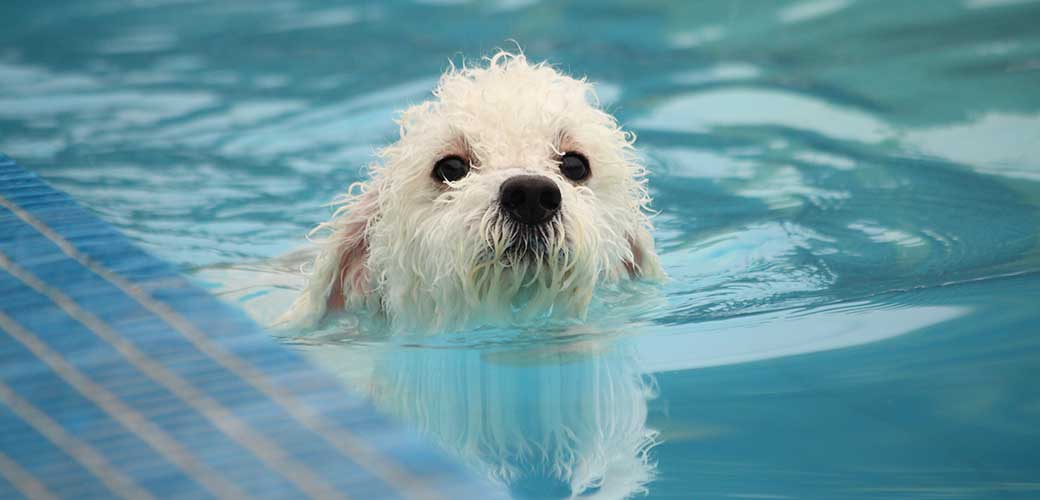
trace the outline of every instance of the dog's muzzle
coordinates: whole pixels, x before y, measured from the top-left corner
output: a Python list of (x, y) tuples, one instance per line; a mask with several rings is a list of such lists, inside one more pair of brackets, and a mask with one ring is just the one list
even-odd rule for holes
[(533, 175), (520, 175), (509, 178), (502, 184), (500, 190), (499, 203), (503, 211), (513, 220), (531, 226), (541, 225), (549, 221), (559, 212), (562, 200), (560, 191), (555, 182), (543, 176)]

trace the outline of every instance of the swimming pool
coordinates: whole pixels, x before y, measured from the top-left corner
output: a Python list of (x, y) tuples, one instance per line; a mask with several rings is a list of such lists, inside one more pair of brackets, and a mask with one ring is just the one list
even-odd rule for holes
[(285, 341), (310, 354), (397, 415), (487, 474), (509, 479), (518, 497), (564, 496), (561, 474), (607, 498), (646, 489), (650, 498), (1034, 498), (1040, 495), (1040, 398), (1033, 384), (1040, 371), (1040, 91), (1040, 4), (1026, 1), (581, 2), (564, 5), (535, 1), (386, 3), (137, 1), (130, 4), (93, 0), (70, 4), (0, 5), (0, 18), (9, 20), (0, 36), (0, 149), (72, 195), (152, 251), (263, 321), (281, 313), (299, 279), (276, 257), (300, 247), (304, 232), (329, 214), (321, 205), (360, 176), (374, 149), (393, 136), (393, 111), (424, 98), (450, 57), (482, 55), (516, 38), (532, 59), (550, 58), (566, 71), (590, 76), (609, 109), (636, 133), (651, 170), (659, 249), (670, 280), (655, 297), (605, 297), (599, 307), (611, 314), (563, 337), (547, 332), (483, 331), (408, 341), (333, 329)]

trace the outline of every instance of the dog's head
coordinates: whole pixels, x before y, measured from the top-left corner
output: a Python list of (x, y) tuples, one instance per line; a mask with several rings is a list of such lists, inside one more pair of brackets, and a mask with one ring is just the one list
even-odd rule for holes
[(347, 304), (367, 304), (387, 312), (391, 318), (405, 325), (437, 328), (461, 324), (476, 318), (522, 319), (549, 313), (582, 316), (597, 283), (633, 277), (661, 277), (649, 230), (645, 173), (632, 148), (634, 137), (621, 129), (613, 117), (599, 109), (591, 84), (561, 74), (545, 64), (529, 64), (524, 56), (502, 52), (488, 59), (485, 67), (453, 69), (443, 76), (432, 100), (405, 110), (400, 119), (400, 140), (381, 151), (382, 163), (371, 168), (371, 179), (348, 197), (334, 218), (324, 226), (333, 233), (317, 262), (307, 292), (294, 307), (313, 319)]

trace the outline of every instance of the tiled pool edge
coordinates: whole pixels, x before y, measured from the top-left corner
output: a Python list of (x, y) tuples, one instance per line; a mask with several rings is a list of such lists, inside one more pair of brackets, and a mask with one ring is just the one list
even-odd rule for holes
[(361, 398), (345, 391), (332, 377), (280, 344), (242, 313), (182, 278), (174, 267), (142, 251), (117, 230), (0, 153), (0, 497), (9, 491), (29, 496), (148, 496), (418, 498), (492, 497), (501, 494), (377, 412)]

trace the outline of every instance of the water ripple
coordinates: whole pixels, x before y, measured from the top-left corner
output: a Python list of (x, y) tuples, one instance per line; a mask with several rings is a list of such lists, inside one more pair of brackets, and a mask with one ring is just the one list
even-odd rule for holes
[[(262, 3), (179, 0), (87, 1), (68, 3), (0, 2), (0, 19), (15, 19), (0, 35), (0, 148), (70, 193), (150, 250), (177, 263), (201, 283), (266, 323), (279, 314), (300, 287), (303, 234), (329, 213), (322, 205), (362, 176), (374, 150), (393, 137), (395, 111), (426, 98), (447, 63), (519, 41), (533, 59), (550, 58), (563, 69), (599, 82), (601, 102), (637, 135), (650, 171), (658, 248), (670, 278), (662, 287), (623, 287), (597, 295), (591, 321), (530, 330), (486, 329), (432, 338), (391, 339), (367, 322), (350, 320), (283, 341), (318, 358), (358, 388), (392, 380), (394, 366), (412, 370), (386, 394), (426, 394), (420, 383), (452, 374), (473, 387), (487, 381), (551, 393), (563, 374), (605, 412), (597, 422), (614, 423), (623, 414), (632, 438), (661, 428), (664, 443), (654, 450), (661, 480), (650, 485), (650, 496), (850, 498), (941, 496), (953, 498), (1028, 498), (1035, 490), (1037, 400), (1032, 386), (1040, 351), (1035, 335), (1040, 264), (1040, 30), (1040, 2), (1009, 0), (878, 2), (831, 0), (772, 2), (413, 2), (376, 4), (287, 1)], [(491, 392), (479, 402), (455, 393), (461, 404), (514, 405), (513, 394)], [(447, 415), (440, 423), (471, 423), (468, 416), (423, 409), (422, 415)], [(609, 449), (594, 427), (585, 426), (590, 446)], [(626, 448), (629, 470), (653, 473)], [(656, 372), (656, 390), (636, 377)]]

